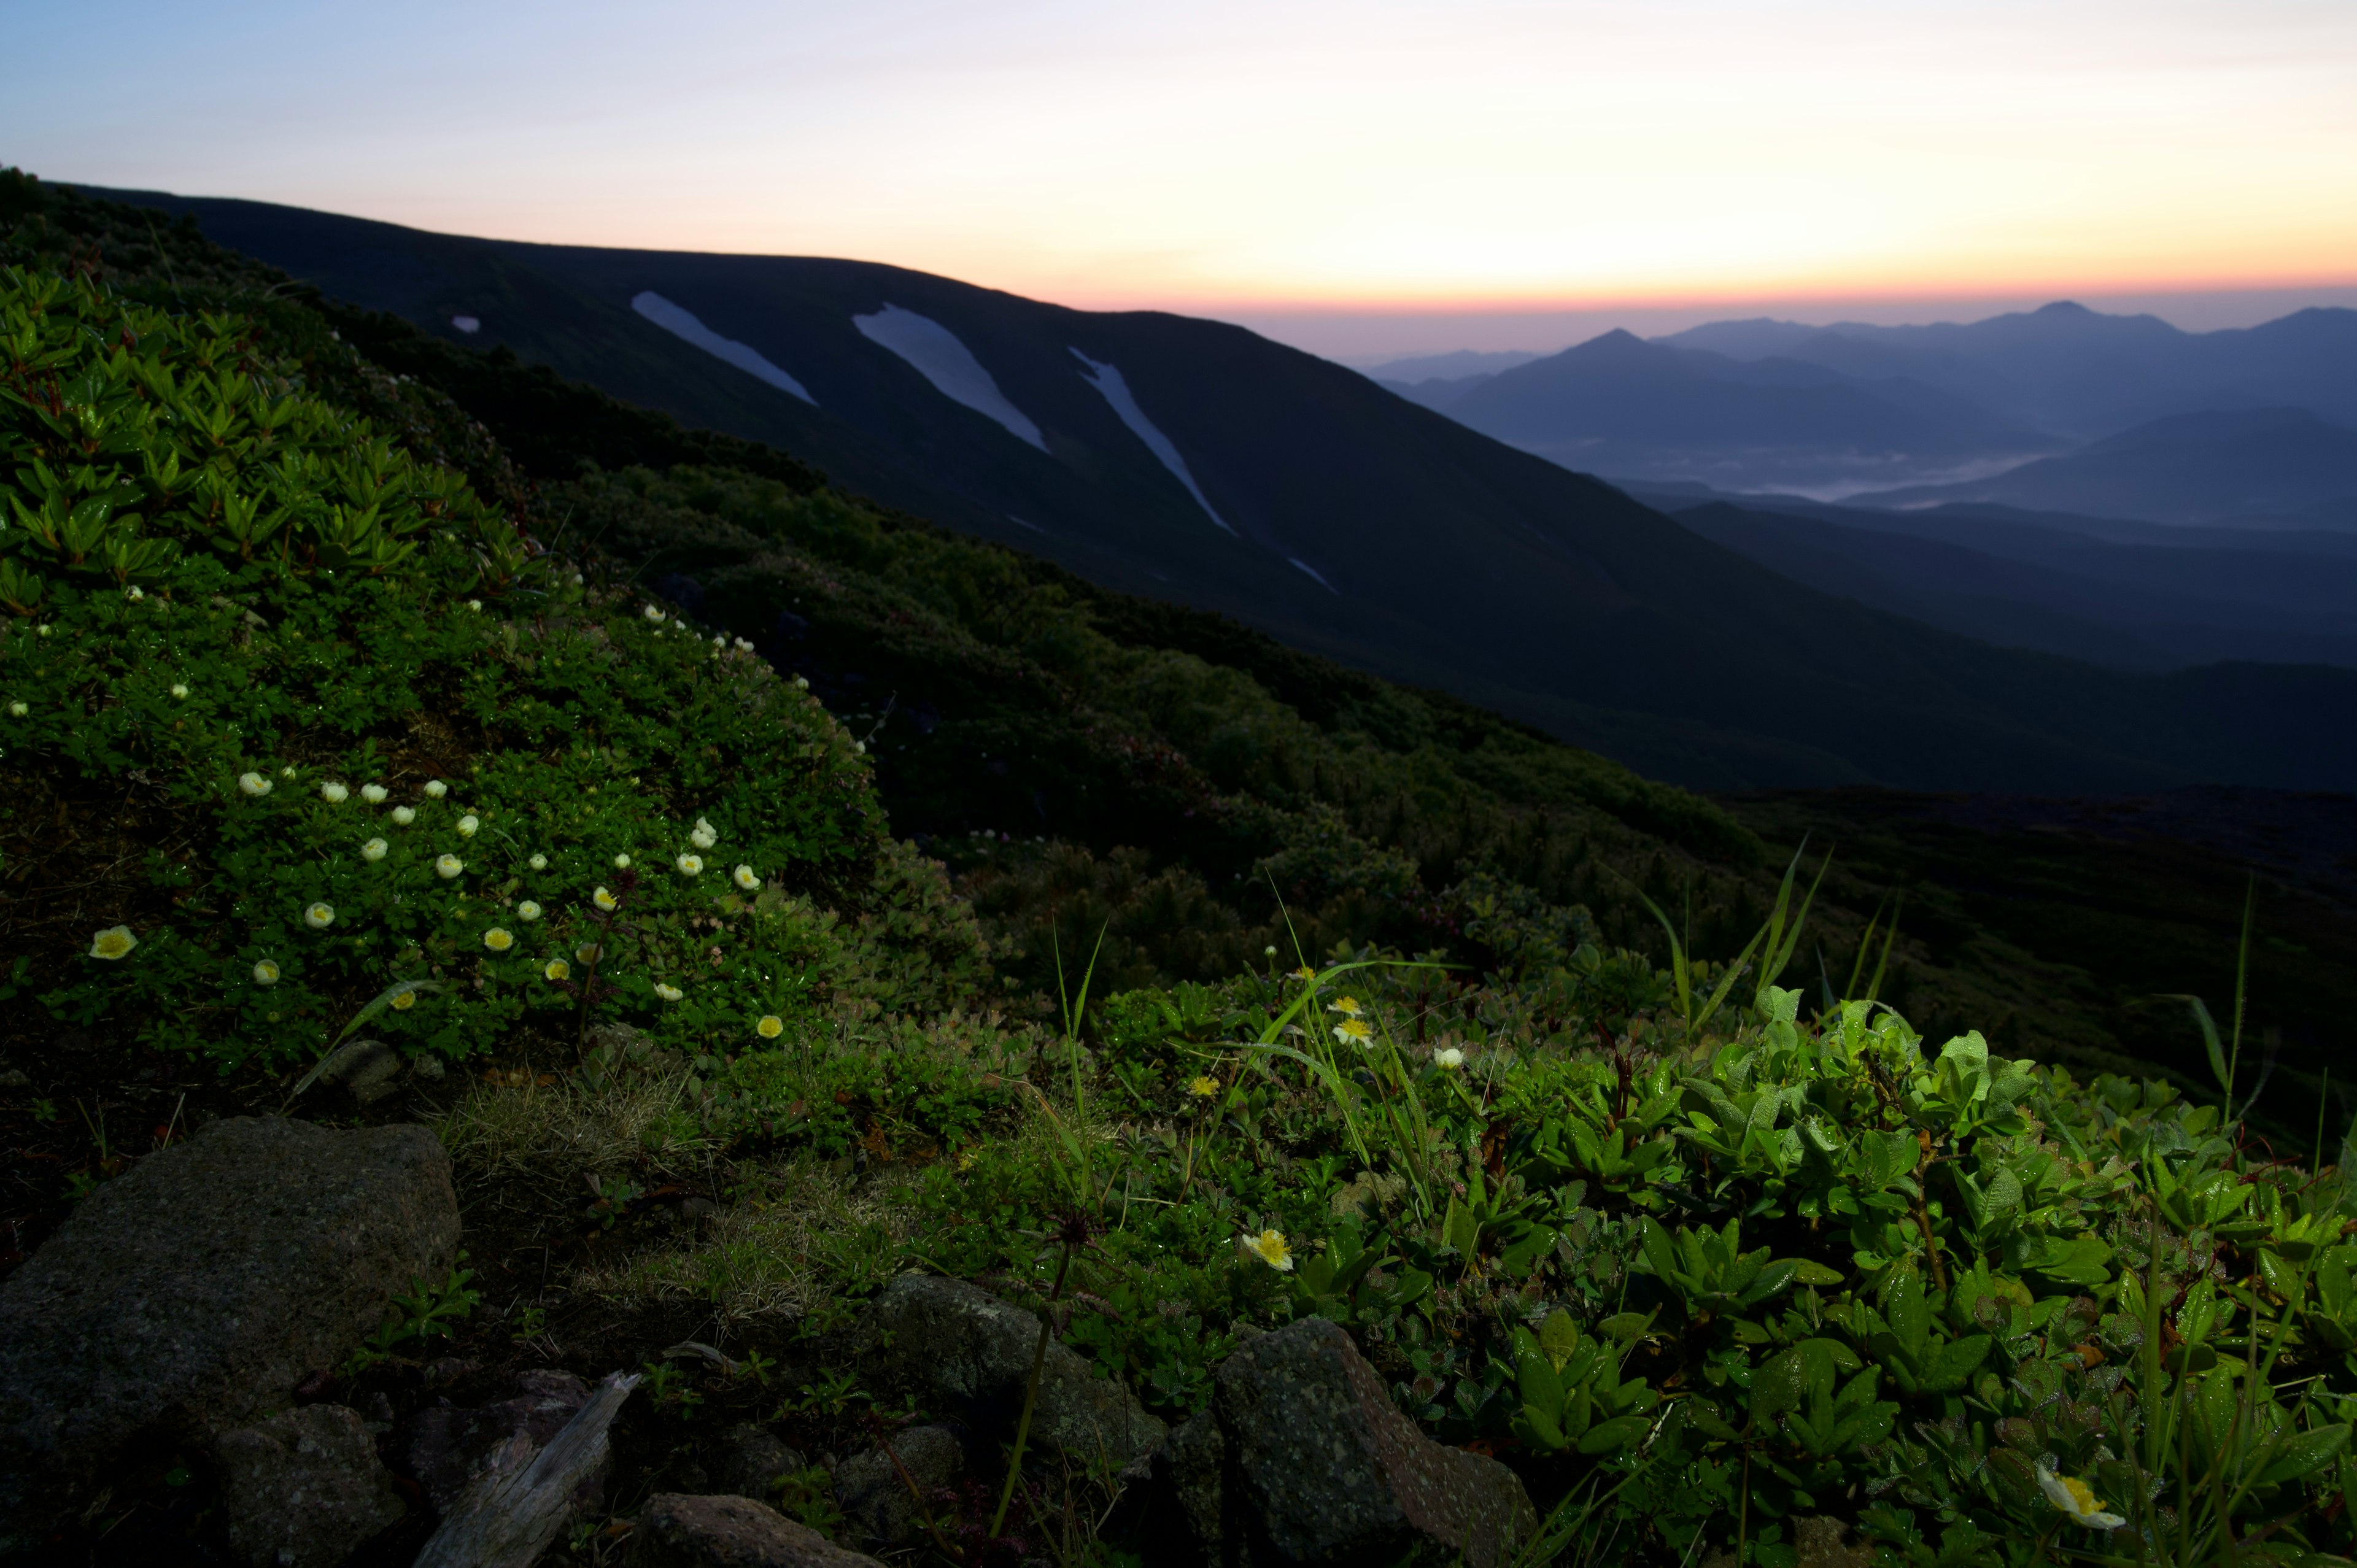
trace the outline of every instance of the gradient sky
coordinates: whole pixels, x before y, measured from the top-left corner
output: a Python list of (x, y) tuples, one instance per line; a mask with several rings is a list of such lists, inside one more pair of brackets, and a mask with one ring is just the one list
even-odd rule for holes
[[(384, 4), (0, 1), (0, 158), (51, 178), (285, 201), (470, 234), (627, 246), (841, 255), (896, 263), (1080, 306), (1168, 307), (1237, 318), (1336, 350), (1560, 345), (1596, 322), (1760, 313), (1908, 318), (2068, 295), (2095, 303), (2179, 298), (2208, 326), (2357, 297), (2357, 5), (2349, 0), (1656, 0), (1515, 5), (1449, 0), (1124, 5), (1093, 0)], [(1396, 344), (1361, 333), (1391, 317)]]

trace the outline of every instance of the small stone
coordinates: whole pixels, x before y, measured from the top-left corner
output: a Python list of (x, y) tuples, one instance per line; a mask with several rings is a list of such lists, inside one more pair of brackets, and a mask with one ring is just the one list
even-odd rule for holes
[(19, 1089), (28, 1087), (31, 1081), (29, 1077), (23, 1069), (9, 1069), (0, 1071), (0, 1090)]
[(230, 1544), (238, 1558), (259, 1568), (335, 1568), (365, 1541), (403, 1518), (404, 1509), (358, 1412), (339, 1405), (315, 1403), (222, 1435), (214, 1448)]
[(723, 1439), (724, 1453), (719, 1464), (719, 1482), (726, 1493), (760, 1499), (769, 1498), (780, 1478), (808, 1467), (802, 1455), (765, 1429), (748, 1423), (731, 1429)]
[(1178, 1512), (1200, 1532), (1205, 1508), (1218, 1509), (1221, 1534), (1211, 1560), (1332, 1563), (1390, 1561), (1417, 1547), (1433, 1548), (1474, 1568), (1497, 1568), (1537, 1529), (1537, 1516), (1517, 1476), (1499, 1462), (1427, 1439), (1396, 1407), (1383, 1383), (1340, 1326), (1314, 1316), (1254, 1339), (1223, 1362), (1216, 1376), (1212, 1406), (1222, 1451), (1216, 1498), (1207, 1496), (1209, 1431), (1198, 1429), (1184, 1447), (1174, 1444), (1167, 1479)]
[(953, 1486), (965, 1468), (964, 1448), (955, 1430), (940, 1424), (910, 1428), (890, 1438), (888, 1455), (881, 1445), (840, 1465), (833, 1475), (837, 1507), (866, 1545), (896, 1547), (914, 1539), (920, 1530), (920, 1500), (933, 1512), (932, 1492)]
[(650, 1498), (637, 1518), (628, 1561), (630, 1568), (877, 1568), (877, 1559), (833, 1544), (813, 1529), (785, 1519), (768, 1505), (742, 1497), (659, 1494)]
[[(969, 1283), (913, 1272), (899, 1276), (873, 1301), (849, 1336), (849, 1348), (869, 1385), (890, 1399), (910, 1394), (937, 1413), (957, 1416), (972, 1432), (991, 1436), (1011, 1433), (1018, 1418), (1039, 1340), (1040, 1319)], [(1118, 1382), (1098, 1375), (1080, 1354), (1051, 1337), (1048, 1344), (1030, 1434), (1031, 1443), (1055, 1448), (1082, 1465), (1121, 1468), (1157, 1442), (1167, 1429)]]

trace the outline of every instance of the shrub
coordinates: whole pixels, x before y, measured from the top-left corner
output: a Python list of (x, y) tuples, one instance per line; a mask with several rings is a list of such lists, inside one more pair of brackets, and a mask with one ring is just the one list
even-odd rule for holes
[(592, 1022), (631, 1019), (666, 1047), (717, 1056), (799, 1031), (840, 982), (928, 995), (982, 962), (978, 939), (932, 868), (887, 846), (860, 748), (806, 692), (653, 602), (586, 585), (450, 472), (422, 465), (270, 362), (238, 317), (175, 317), (125, 305), (92, 285), (11, 270), (0, 275), (6, 525), (0, 544), (0, 762), (9, 793), (5, 847), (20, 898), (18, 978), (54, 1016), (234, 1064), (315, 1056), (362, 1025), (407, 1048), (458, 1058), (514, 1032), (576, 1045)]

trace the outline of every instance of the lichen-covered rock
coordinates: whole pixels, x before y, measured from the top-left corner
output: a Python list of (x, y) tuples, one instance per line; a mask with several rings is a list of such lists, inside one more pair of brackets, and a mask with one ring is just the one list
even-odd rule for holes
[[(1039, 1333), (1039, 1318), (965, 1282), (910, 1272), (897, 1278), (872, 1303), (851, 1335), (850, 1348), (868, 1385), (890, 1398), (910, 1393), (937, 1413), (955, 1415), (977, 1434), (1010, 1434), (1019, 1415)], [(1032, 1444), (1057, 1449), (1078, 1462), (1120, 1469), (1160, 1439), (1166, 1428), (1119, 1383), (1096, 1375), (1083, 1357), (1050, 1338), (1029, 1434)]]
[(888, 1455), (882, 1445), (838, 1465), (834, 1475), (836, 1505), (865, 1544), (897, 1547), (913, 1539), (920, 1528), (920, 1501), (931, 1508), (932, 1492), (952, 1486), (965, 1471), (965, 1451), (957, 1432), (947, 1425), (926, 1425), (908, 1429), (891, 1437)]
[(152, 1155), (93, 1193), (0, 1289), (0, 1520), (36, 1530), (75, 1506), (101, 1466), (142, 1440), (201, 1443), (293, 1403), (293, 1391), (313, 1372), (338, 1365), (382, 1319), (390, 1297), (419, 1277), (439, 1277), (450, 1265), (460, 1232), (448, 1159), (429, 1131), (409, 1124), (341, 1133), (291, 1120), (239, 1117), (212, 1123), (188, 1143)]
[(1497, 1568), (1537, 1527), (1536, 1514), (1518, 1477), (1499, 1462), (1432, 1442), (1396, 1409), (1380, 1380), (1339, 1325), (1312, 1317), (1252, 1340), (1222, 1363), (1211, 1411), (1184, 1425), (1147, 1464), (1145, 1544), (1154, 1561), (1211, 1563), (1339, 1565), (1387, 1561), (1428, 1543), (1476, 1568)]
[(231, 1549), (240, 1559), (259, 1568), (336, 1568), (362, 1543), (401, 1519), (405, 1510), (359, 1413), (343, 1406), (322, 1404), (299, 1408), (221, 1435), (214, 1448)]
[(650, 1498), (638, 1517), (631, 1537), (630, 1568), (879, 1568), (874, 1558), (834, 1545), (813, 1529), (787, 1520), (767, 1505), (742, 1497), (659, 1494)]

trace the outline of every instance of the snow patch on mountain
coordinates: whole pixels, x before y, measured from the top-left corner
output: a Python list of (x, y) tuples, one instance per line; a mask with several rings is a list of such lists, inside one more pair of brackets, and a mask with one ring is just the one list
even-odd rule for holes
[(950, 328), (924, 316), (888, 303), (876, 314), (853, 316), (853, 323), (864, 336), (901, 358), (928, 380), (942, 395), (998, 423), (1014, 435), (1043, 452), (1047, 450), (1039, 427), (1006, 397), (989, 372)]
[(1179, 481), (1215, 524), (1232, 534), (1235, 532), (1209, 502), (1176, 446), (1143, 412), (1117, 367), (1108, 362), (1097, 362), (1075, 347), (1070, 350), (1086, 367), (1082, 377), (1103, 396), (1120, 419)]
[(801, 382), (750, 346), (716, 334), (691, 312), (652, 291), (642, 291), (631, 299), (632, 308), (643, 317), (703, 350), (815, 407), (817, 402)]

